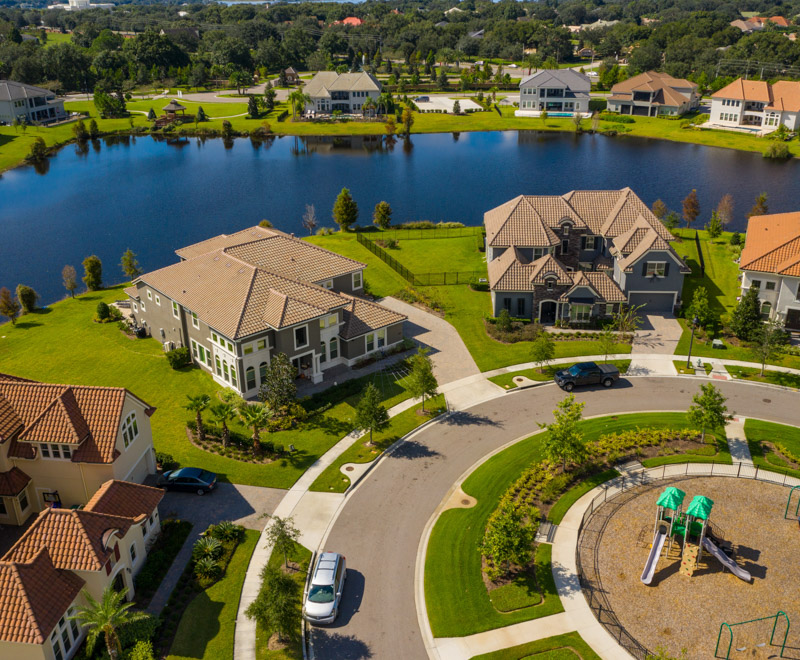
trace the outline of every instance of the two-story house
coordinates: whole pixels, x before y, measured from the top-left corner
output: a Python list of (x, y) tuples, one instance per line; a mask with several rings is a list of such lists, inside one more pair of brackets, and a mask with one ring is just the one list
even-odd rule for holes
[(748, 222), (745, 244), (740, 260), (742, 295), (753, 286), (758, 290), (762, 318), (779, 320), (789, 330), (800, 331), (800, 211), (751, 217)]
[(94, 599), (100, 600), (107, 586), (119, 591), (126, 587), (129, 601), (134, 595), (134, 578), (142, 567), (149, 548), (160, 532), (158, 505), (164, 493), (159, 489), (121, 481), (112, 480), (104, 483), (82, 509), (47, 508), (43, 511), (0, 561), (0, 658), (32, 660), (69, 660), (81, 645), (87, 631), (72, 618), (82, 606), (87, 606), (84, 590)]
[(543, 110), (552, 116), (569, 115), (576, 113), (588, 114), (591, 85), (590, 77), (571, 69), (556, 69), (554, 70), (542, 70), (523, 78), (519, 84), (520, 92), (520, 98), (519, 109), (515, 112), (516, 116), (538, 117)]
[(0, 121), (10, 124), (16, 119), (29, 124), (46, 124), (65, 119), (67, 115), (64, 109), (64, 99), (57, 99), (55, 94), (49, 90), (18, 82), (7, 80), (0, 80)]
[(338, 74), (332, 71), (320, 71), (304, 86), (303, 92), (311, 98), (305, 105), (306, 111), (318, 114), (330, 114), (335, 111), (340, 111), (345, 114), (363, 113), (363, 107), (367, 99), (372, 99), (377, 108), (377, 101), (381, 94), (382, 84), (370, 74), (366, 72)]
[(324, 371), (338, 365), (350, 366), (369, 356), (379, 355), (403, 340), (404, 316), (356, 296), (363, 294), (365, 265), (274, 229), (255, 227), (229, 235), (224, 234), (176, 251), (181, 262), (140, 276), (125, 292), (131, 297), (133, 318), (168, 349), (183, 346), (190, 347), (193, 361), (211, 374), (219, 384), (230, 387), (245, 397), (256, 397), (273, 354), (284, 353), (290, 358), (299, 376), (321, 383)]
[(572, 191), (562, 196), (519, 196), (484, 214), (489, 281), (494, 316), (504, 308), (514, 317), (533, 319), (545, 323), (563, 320), (579, 323), (591, 321), (595, 317), (607, 317), (617, 312), (621, 303), (646, 306), (646, 312), (672, 313), (679, 304), (684, 274), (690, 271), (669, 244), (670, 233), (630, 188), (608, 191)]
[(772, 132), (782, 125), (793, 131), (800, 128), (800, 81), (778, 81), (772, 84), (765, 81), (747, 80), (739, 78), (712, 95), (710, 118), (708, 124), (716, 128), (727, 128), (738, 129), (749, 128), (763, 133)]
[(611, 95), (606, 102), (609, 111), (627, 115), (654, 116), (662, 115), (679, 116), (697, 108), (700, 100), (697, 84), (683, 79), (678, 79), (663, 73), (648, 71), (616, 84), (611, 88)]
[(32, 513), (44, 510), (53, 505), (67, 507), (86, 504), (99, 486), (111, 478), (142, 483), (148, 475), (157, 472), (149, 418), (155, 409), (123, 388), (97, 387), (46, 384), (0, 374), (0, 524), (22, 525)]

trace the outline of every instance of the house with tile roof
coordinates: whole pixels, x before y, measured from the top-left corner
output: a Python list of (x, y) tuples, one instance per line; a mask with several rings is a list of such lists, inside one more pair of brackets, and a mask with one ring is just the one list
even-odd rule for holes
[(515, 116), (538, 117), (543, 110), (549, 113), (566, 113), (570, 115), (576, 112), (588, 113), (591, 85), (589, 77), (572, 69), (556, 69), (554, 70), (542, 70), (521, 79), (519, 86), (520, 90), (520, 98), (519, 109), (515, 112)]
[(546, 324), (561, 320), (587, 324), (597, 318), (609, 317), (618, 311), (621, 304), (645, 306), (647, 312), (672, 313), (679, 304), (684, 275), (690, 270), (669, 244), (671, 234), (630, 188), (604, 191), (572, 191), (564, 195), (519, 196), (484, 214), (489, 281), (494, 316), (505, 308), (513, 317), (533, 319)]
[(751, 217), (748, 222), (745, 244), (739, 263), (741, 273), (742, 296), (753, 286), (758, 290), (762, 318), (776, 320), (784, 324), (787, 330), (800, 331), (800, 211)]
[(611, 95), (607, 101), (609, 111), (627, 115), (648, 116), (679, 116), (697, 108), (700, 100), (697, 84), (683, 79), (678, 79), (663, 73), (648, 71), (616, 84), (611, 88)]
[(712, 95), (710, 118), (708, 124), (714, 128), (751, 129), (762, 132), (772, 132), (782, 125), (793, 131), (800, 129), (800, 81), (778, 81), (771, 84), (765, 81), (747, 80), (741, 78), (736, 80)]
[(158, 506), (163, 496), (161, 489), (110, 479), (100, 487), (92, 498), (80, 509), (46, 508), (0, 560), (0, 657), (30, 660), (67, 660), (74, 655), (85, 637), (85, 630), (70, 617), (87, 604), (83, 591), (99, 601), (105, 589), (111, 587), (119, 591), (126, 587), (128, 601), (135, 595), (134, 578), (142, 567), (148, 551), (161, 529)]
[(141, 482), (156, 471), (150, 419), (155, 409), (125, 389), (120, 388), (46, 384), (0, 374), (0, 524), (21, 525), (33, 514), (54, 507), (71, 507), (85, 505), (104, 482), (113, 479)]
[(403, 340), (403, 325), (406, 317), (361, 297), (364, 290), (363, 271), (366, 265), (271, 228), (254, 227), (231, 234), (223, 234), (176, 251), (180, 262), (138, 277), (128, 289), (134, 320), (164, 345), (165, 350), (183, 346), (190, 347), (193, 361), (211, 374), (218, 383), (233, 389), (244, 397), (256, 397), (272, 357), (279, 352), (289, 356), (300, 377), (321, 383), (325, 370), (342, 365), (350, 366), (370, 356), (380, 355)]
[(41, 124), (47, 124), (65, 119), (67, 115), (64, 109), (64, 100), (59, 98), (50, 90), (10, 80), (0, 80), (0, 121), (10, 124), (18, 119), (32, 125)]
[(370, 74), (365, 72), (339, 74), (333, 71), (319, 71), (303, 88), (303, 92), (311, 98), (305, 105), (305, 111), (320, 114), (329, 114), (335, 111), (340, 111), (345, 114), (363, 113), (363, 104), (370, 98), (376, 105), (381, 93), (382, 84)]

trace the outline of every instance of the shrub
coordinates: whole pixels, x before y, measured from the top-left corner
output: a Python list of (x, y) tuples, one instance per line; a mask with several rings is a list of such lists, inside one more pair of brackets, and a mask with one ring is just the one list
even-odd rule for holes
[(16, 289), (16, 294), (23, 311), (23, 313), (31, 313), (35, 311), (36, 307), (36, 302), (39, 297), (36, 291), (32, 288), (23, 284), (19, 284)]
[(161, 452), (156, 452), (156, 462), (161, 465), (162, 469), (164, 472), (176, 469), (179, 465), (172, 455), (167, 453)]
[(213, 580), (219, 577), (222, 573), (222, 569), (219, 563), (210, 557), (204, 557), (195, 562), (194, 571), (196, 577), (206, 580)]
[(197, 540), (194, 545), (192, 551), (192, 557), (197, 562), (206, 559), (216, 560), (221, 556), (223, 548), (220, 540), (211, 536), (206, 536)]
[(154, 660), (154, 655), (152, 642), (141, 640), (135, 644), (135, 645), (130, 651), (127, 657), (127, 660)]
[(244, 533), (244, 529), (241, 525), (236, 525), (230, 521), (226, 520), (210, 527), (210, 533), (211, 537), (220, 541), (220, 542), (231, 541), (240, 541)]
[(188, 347), (181, 347), (168, 351), (166, 354), (166, 358), (171, 368), (177, 370), (191, 363), (191, 355)]
[(279, 122), (283, 122), (288, 118), (289, 114), (288, 110), (284, 110), (278, 115), (277, 120)]
[(784, 142), (771, 142), (769, 146), (763, 154), (765, 158), (776, 159), (787, 159), (791, 157), (791, 153), (788, 145)]
[(156, 631), (159, 625), (159, 618), (149, 614), (141, 620), (123, 625), (118, 629), (119, 639), (121, 645), (123, 649), (128, 649), (135, 646), (142, 641), (147, 642), (153, 639)]
[(109, 307), (106, 303), (101, 301), (97, 304), (96, 311), (96, 316), (97, 320), (104, 321), (110, 318), (110, 312)]
[(730, 240), (730, 245), (737, 246), (738, 246), (742, 244), (742, 238), (740, 233), (739, 232), (735, 232), (731, 235)]
[(284, 445), (282, 444), (275, 444), (274, 449), (274, 453), (277, 455), (282, 455), (284, 452)]
[(484, 292), (489, 290), (489, 286), (488, 282), (480, 282), (476, 280), (471, 282), (470, 283), (470, 288), (475, 291), (484, 291)]
[(600, 120), (612, 121), (616, 123), (625, 124), (630, 124), (635, 123), (635, 118), (625, 115), (621, 115), (614, 113), (604, 112), (599, 115)]

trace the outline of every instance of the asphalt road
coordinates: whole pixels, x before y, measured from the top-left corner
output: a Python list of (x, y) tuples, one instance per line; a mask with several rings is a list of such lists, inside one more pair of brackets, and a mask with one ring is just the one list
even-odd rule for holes
[[(482, 404), (425, 429), (391, 455), (386, 456), (352, 494), (329, 535), (324, 549), (343, 553), (347, 556), (348, 576), (339, 617), (332, 626), (315, 629), (312, 637), (316, 659), (355, 660), (365, 658), (427, 659), (417, 617), (414, 594), (414, 575), (417, 550), (425, 525), (454, 482), (479, 459), (501, 445), (537, 431), (537, 422), (552, 422), (552, 410), (565, 394), (552, 384), (519, 392)], [(636, 378), (620, 381), (611, 389), (585, 389), (575, 392), (577, 400), (586, 401), (584, 416), (621, 412), (686, 410), (701, 381), (693, 379), (669, 378)], [(797, 393), (742, 383), (724, 382), (715, 383), (728, 399), (729, 412), (800, 426), (800, 407)]]

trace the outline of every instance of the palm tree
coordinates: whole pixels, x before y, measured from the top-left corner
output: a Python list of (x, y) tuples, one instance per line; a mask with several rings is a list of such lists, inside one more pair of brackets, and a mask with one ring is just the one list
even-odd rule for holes
[(126, 588), (118, 592), (109, 585), (104, 591), (100, 602), (96, 601), (85, 589), (83, 594), (88, 603), (87, 607), (79, 608), (77, 614), (69, 618), (79, 621), (81, 625), (87, 627), (87, 650), (91, 653), (100, 635), (104, 635), (107, 649), (111, 660), (117, 660), (121, 653), (121, 646), (117, 631), (120, 626), (137, 622), (149, 616), (144, 612), (138, 611), (128, 611), (135, 603), (125, 601)]
[(525, 60), (525, 64), (528, 68), (528, 74), (530, 75), (532, 69), (537, 69), (541, 67), (542, 63), (542, 59), (540, 55), (536, 53), (531, 53), (526, 56)]
[[(388, 107), (391, 105), (393, 100), (391, 92), (385, 91), (380, 94), (377, 105), (378, 105), (379, 114), (386, 114)], [(382, 107), (383, 112), (379, 112)]]
[(253, 454), (259, 454), (261, 449), (260, 442), (260, 431), (267, 426), (269, 419), (273, 416), (273, 411), (265, 405), (260, 403), (246, 404), (238, 409), (239, 417), (245, 425), (253, 430)]
[(188, 395), (187, 396), (188, 401), (190, 402), (183, 407), (188, 411), (196, 413), (197, 437), (200, 442), (205, 442), (205, 431), (203, 427), (202, 414), (208, 407), (211, 401), (210, 397), (206, 394), (194, 395), (196, 396)]
[(233, 405), (229, 403), (219, 403), (211, 406), (211, 412), (214, 420), (220, 424), (222, 429), (222, 441), (223, 447), (227, 448), (229, 446), (230, 438), (230, 433), (227, 423), (236, 417), (236, 411)]
[(370, 110), (370, 116), (374, 116), (374, 112), (376, 109), (376, 103), (371, 97), (366, 100), (362, 106), (362, 113), (365, 117)]
[(287, 97), (292, 107), (292, 118), (294, 120), (298, 106), (304, 107), (306, 103), (311, 103), (311, 97), (307, 94), (303, 93), (301, 89), (296, 89)]

